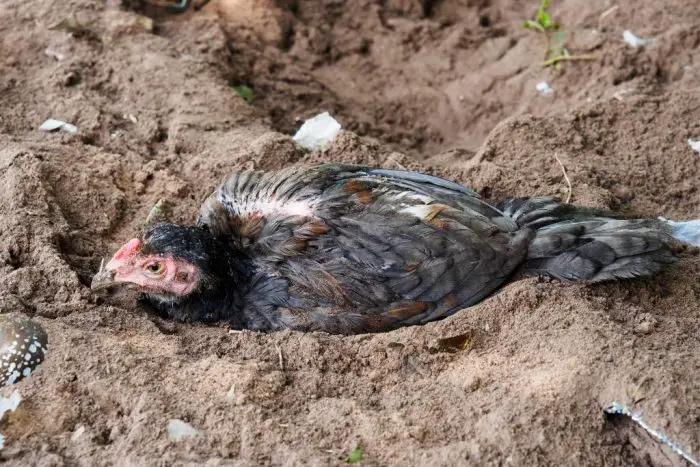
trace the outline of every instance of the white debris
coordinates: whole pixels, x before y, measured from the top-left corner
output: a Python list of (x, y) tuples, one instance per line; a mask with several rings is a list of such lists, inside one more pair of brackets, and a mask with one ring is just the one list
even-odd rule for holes
[(236, 388), (234, 383), (228, 392), (227, 391), (226, 398), (230, 401), (234, 401), (236, 398)]
[(327, 112), (323, 112), (306, 121), (292, 138), (307, 149), (312, 150), (327, 143), (333, 139), (341, 129), (341, 125)]
[(52, 132), (51, 131), (61, 130), (70, 133), (76, 133), (79, 129), (74, 125), (60, 120), (49, 118), (39, 128), (39, 130)]
[(81, 425), (72, 433), (71, 437), (71, 441), (76, 441), (83, 435), (85, 431), (85, 426)]
[(683, 242), (696, 246), (700, 246), (700, 219), (685, 221), (675, 221), (659, 217), (659, 219), (671, 227), (672, 235), (677, 239)]
[(4, 397), (0, 398), (0, 419), (1, 421), (5, 413), (9, 411), (14, 412), (18, 406), (21, 401), (21, 397), (17, 389), (10, 395), (9, 399)]
[[(5, 413), (9, 411), (14, 412), (17, 408), (21, 401), (21, 397), (18, 391), (16, 389), (8, 398), (2, 397), (0, 399), (0, 421), (4, 418)], [(4, 448), (5, 439), (4, 435), (0, 434), (0, 450)]]
[(629, 45), (634, 48), (643, 47), (651, 44), (655, 42), (655, 38), (641, 38), (637, 36), (629, 30), (625, 30), (623, 33), (623, 40)]
[(167, 428), (168, 432), (168, 436), (173, 440), (178, 440), (184, 437), (199, 435), (199, 431), (189, 424), (181, 420), (177, 419), (170, 419)]
[(551, 95), (554, 91), (546, 81), (541, 81), (536, 84), (536, 88), (542, 95), (546, 96)]
[(700, 140), (694, 140), (689, 138), (688, 141), (688, 143), (692, 150), (696, 151), (696, 152), (700, 153)]
[(658, 430), (653, 428), (644, 421), (639, 413), (631, 410), (627, 407), (618, 402), (613, 402), (604, 409), (605, 413), (613, 415), (622, 415), (627, 417), (650, 435), (654, 439), (662, 443), (667, 446), (691, 465), (694, 466), (700, 466), (700, 463), (678, 444), (670, 440), (665, 434)]
[(53, 49), (49, 47), (44, 50), (45, 55), (46, 55), (55, 59), (58, 61), (62, 61), (65, 57), (65, 55), (61, 53), (56, 51)]

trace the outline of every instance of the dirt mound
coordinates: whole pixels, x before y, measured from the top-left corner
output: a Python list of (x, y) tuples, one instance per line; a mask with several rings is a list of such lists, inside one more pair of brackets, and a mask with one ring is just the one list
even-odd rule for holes
[[(585, 102), (608, 98), (614, 94), (697, 86), (700, 78), (696, 63), (700, 38), (696, 25), (700, 19), (700, 12), (675, 4), (667, 4), (662, 11), (650, 2), (607, 9), (600, 3), (569, 0), (553, 2), (551, 10), (562, 25), (572, 54), (592, 54), (599, 59), (554, 69), (541, 67), (544, 45), (542, 37), (521, 27), (524, 19), (531, 18), (538, 3), (513, 0), (487, 0), (479, 1), (361, 0), (342, 2), (331, 0), (298, 0), (271, 7), (265, 21), (249, 21), (246, 15), (229, 29), (232, 66), (227, 75), (231, 83), (245, 83), (260, 91), (262, 97), (254, 104), (268, 113), (272, 127), (288, 133), (323, 107), (338, 116), (347, 128), (363, 136), (373, 136), (396, 148), (418, 155), (455, 146), (476, 151), (492, 128), (504, 118), (524, 114), (542, 115), (553, 110), (570, 110)], [(639, 36), (654, 36), (658, 43), (646, 50), (629, 48), (622, 40), (623, 29), (633, 29)], [(210, 6), (211, 11), (235, 12), (238, 17), (245, 5), (265, 2), (223, 0)], [(536, 82), (547, 80), (555, 91), (552, 96), (541, 96), (536, 89)], [(271, 39), (269, 22), (274, 21), (280, 34)]]
[[(646, 216), (700, 218), (700, 156), (689, 147), (687, 138), (700, 138), (699, 10), (682, 2), (651, 2), (609, 10), (596, 2), (555, 1), (552, 10), (568, 31), (571, 51), (596, 54), (596, 61), (564, 63), (558, 70), (541, 67), (542, 39), (521, 27), (537, 6), (511, 0), (479, 1), (213, 1), (201, 11), (177, 16), (156, 15), (153, 30), (117, 1), (60, 3), (43, 0), (7, 0), (0, 5), (0, 288), (0, 313), (28, 313), (48, 330), (51, 352), (39, 372), (17, 384), (24, 400), (0, 430), (8, 439), (0, 455), (9, 465), (340, 464), (358, 442), (367, 465), (540, 464), (627, 465), (680, 463), (679, 457), (641, 437), (629, 426), (607, 422), (601, 408), (612, 401), (628, 404), (690, 452), (700, 455), (700, 284), (697, 252), (688, 250), (679, 264), (656, 278), (597, 286), (569, 285), (535, 278), (514, 283), (478, 305), (443, 321), (379, 335), (346, 337), (285, 332), (267, 335), (157, 321), (127, 293), (104, 302), (86, 287), (102, 259), (134, 234), (159, 198), (175, 201), (175, 218), (192, 223), (203, 199), (229, 172), (242, 167), (270, 168), (329, 160), (424, 170), (464, 182), (488, 197), (570, 193), (557, 157), (572, 182), (572, 202)], [(327, 149), (304, 154), (288, 137), (304, 118), (329, 109), (346, 129)], [(172, 441), (167, 434), (168, 419), (182, 419), (200, 431), (198, 437)], [(49, 116), (78, 125), (78, 134), (39, 132), (38, 127)], [(75, 36), (51, 28), (70, 12), (92, 31)], [(657, 41), (646, 48), (632, 49), (621, 40), (624, 28)], [(243, 83), (255, 91), (250, 105), (231, 89)], [(555, 92), (544, 97), (534, 85), (547, 80)], [(448, 342), (468, 342), (467, 350), (456, 350)]]

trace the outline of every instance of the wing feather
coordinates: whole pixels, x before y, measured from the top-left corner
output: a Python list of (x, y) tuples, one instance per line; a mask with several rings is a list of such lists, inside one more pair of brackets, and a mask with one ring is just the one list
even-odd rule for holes
[[(314, 329), (348, 333), (387, 329), (402, 323), (416, 323), (448, 315), (483, 298), (503, 283), (525, 257), (527, 240), (512, 219), (482, 200), (469, 188), (441, 178), (412, 172), (336, 164), (324, 164), (303, 168), (295, 167), (269, 173), (246, 171), (236, 173), (219, 187), (202, 206), (199, 223), (248, 252), (256, 266), (265, 274), (284, 280), (286, 297), (277, 289), (275, 307), (278, 322), (297, 329)], [(254, 288), (250, 293), (252, 303), (265, 302), (265, 297)]]

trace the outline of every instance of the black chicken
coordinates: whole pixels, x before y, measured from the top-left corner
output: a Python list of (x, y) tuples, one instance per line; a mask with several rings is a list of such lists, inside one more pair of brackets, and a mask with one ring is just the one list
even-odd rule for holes
[(470, 189), (441, 178), (413, 172), (334, 164), (326, 164), (303, 168), (294, 167), (275, 172), (242, 171), (233, 175), (204, 202), (196, 227), (160, 222), (124, 245), (94, 278), (92, 289), (126, 284), (135, 288), (160, 311), (181, 321), (211, 323), (223, 320), (238, 328), (266, 331), (289, 329), (346, 334), (383, 331), (442, 318), (484, 299), (506, 283), (528, 275), (544, 275), (564, 280), (604, 281), (651, 275), (674, 261), (673, 237), (666, 223), (655, 220), (627, 220), (605, 212), (558, 203), (552, 197), (516, 198), (489, 205)]

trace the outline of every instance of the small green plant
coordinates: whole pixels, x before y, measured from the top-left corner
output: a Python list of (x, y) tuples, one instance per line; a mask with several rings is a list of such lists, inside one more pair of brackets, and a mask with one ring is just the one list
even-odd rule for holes
[(543, 66), (553, 66), (558, 67), (561, 61), (588, 60), (594, 60), (597, 58), (592, 55), (571, 55), (565, 46), (566, 36), (566, 32), (560, 30), (560, 25), (553, 20), (551, 15), (548, 10), (550, 0), (542, 0), (534, 19), (524, 21), (523, 26), (527, 29), (533, 30), (543, 35), (546, 43)]
[(346, 459), (346, 463), (351, 464), (356, 464), (361, 462), (363, 454), (363, 452), (362, 448), (358, 445), (356, 445), (349, 454)]
[(239, 85), (235, 86), (232, 86), (233, 90), (242, 98), (248, 103), (252, 102), (254, 98), (254, 91), (249, 87), (245, 85)]
[(546, 10), (549, 6), (549, 0), (542, 0), (534, 20), (526, 20), (524, 23), (524, 27), (528, 29), (534, 29), (544, 33), (551, 31), (556, 31), (559, 29), (559, 25), (553, 22), (550, 13)]

